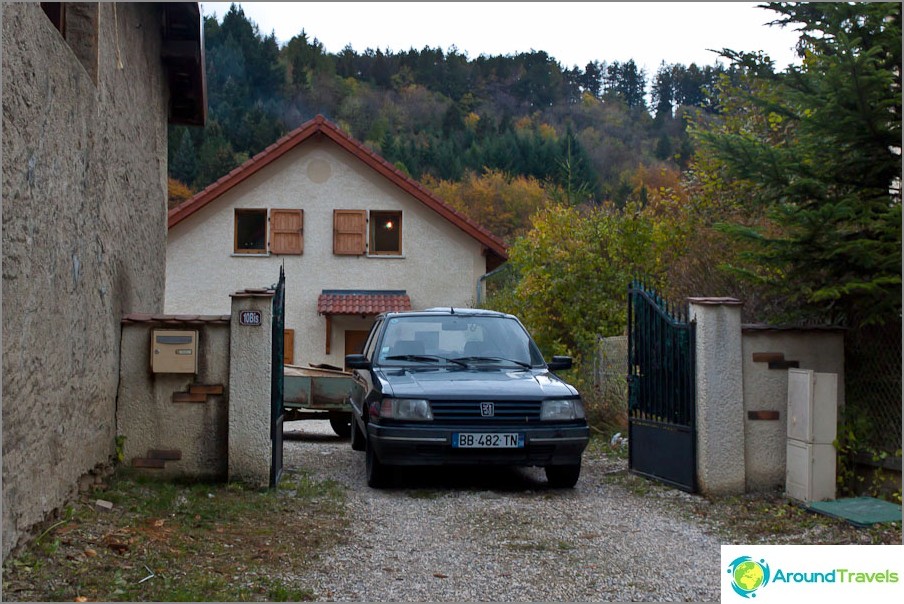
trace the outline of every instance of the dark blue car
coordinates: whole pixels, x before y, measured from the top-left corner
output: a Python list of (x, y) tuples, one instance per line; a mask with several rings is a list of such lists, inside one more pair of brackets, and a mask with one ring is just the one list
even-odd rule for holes
[(571, 368), (571, 357), (554, 357), (548, 365), (523, 325), (513, 315), (477, 309), (445, 308), (381, 314), (370, 331), (363, 354), (346, 356), (346, 365), (354, 371), (356, 387), (351, 397), (352, 417), (351, 448), (365, 451), (367, 483), (374, 488), (385, 486), (390, 479), (393, 466), (494, 464), (544, 467), (550, 486), (572, 488), (579, 479), (582, 454), (589, 440), (589, 430), (579, 392), (552, 372)]

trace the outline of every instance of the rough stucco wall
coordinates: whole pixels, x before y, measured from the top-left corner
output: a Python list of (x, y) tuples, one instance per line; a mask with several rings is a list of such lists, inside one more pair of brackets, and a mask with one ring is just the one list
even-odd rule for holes
[[(744, 330), (742, 341), (745, 416), (746, 482), (748, 491), (767, 490), (784, 485), (786, 476), (788, 375), (787, 369), (768, 369), (768, 363), (753, 362), (753, 353), (783, 353), (786, 360), (799, 362), (800, 368), (838, 375), (839, 413), (844, 401), (844, 333), (826, 331)], [(763, 411), (779, 411), (778, 421), (747, 419), (747, 411)]]
[[(168, 322), (164, 325), (143, 323), (124, 325), (122, 337), (122, 357), (117, 414), (117, 435), (125, 437), (123, 445), (124, 464), (131, 464), (133, 459), (147, 457), (149, 449), (180, 450), (182, 459), (167, 461), (164, 469), (146, 469), (146, 473), (156, 476), (226, 478), (227, 474), (229, 351), (229, 325)], [(153, 330), (198, 330), (198, 374), (153, 373), (150, 368), (150, 354)], [(205, 402), (173, 402), (174, 392), (188, 392), (190, 384), (223, 385), (223, 395), (208, 395)]]
[[(237, 377), (229, 382), (228, 443), (228, 480), (241, 481), (253, 486), (268, 487), (272, 450), (270, 437), (272, 360), (272, 295), (251, 296), (237, 296), (232, 299), (230, 351), (230, 375)], [(239, 324), (239, 313), (243, 310), (260, 310), (262, 326), (244, 326)]]
[[(331, 355), (325, 355), (326, 320), (317, 314), (317, 298), (323, 289), (406, 290), (415, 309), (441, 305), (474, 306), (478, 278), (486, 272), (486, 259), (478, 242), (331, 142), (308, 140), (171, 229), (167, 246), (166, 313), (229, 313), (228, 294), (247, 288), (270, 286), (277, 281), (280, 264), (286, 263), (286, 328), (295, 330), (295, 364), (322, 363), (343, 366), (345, 319), (337, 318), (333, 325)], [(304, 253), (299, 256), (233, 256), (234, 208), (300, 208), (304, 210)], [(402, 210), (403, 258), (337, 256), (332, 253), (333, 209)], [(367, 330), (373, 318), (364, 326), (348, 327)]]
[(166, 171), (166, 89), (160, 59), (159, 5), (118, 3), (119, 50), (124, 69), (115, 69), (114, 4), (98, 3), (98, 80), (95, 84), (37, 3), (2, 3), (3, 140), (3, 557), (30, 527), (71, 497), (79, 477), (114, 454), (115, 403), (119, 362), (120, 316), (127, 311), (161, 312), (164, 288)]
[(691, 299), (689, 307), (691, 320), (696, 322), (697, 456), (698, 487), (705, 495), (739, 494), (744, 492), (745, 486), (743, 384), (741, 346), (740, 306), (736, 304), (697, 304)]

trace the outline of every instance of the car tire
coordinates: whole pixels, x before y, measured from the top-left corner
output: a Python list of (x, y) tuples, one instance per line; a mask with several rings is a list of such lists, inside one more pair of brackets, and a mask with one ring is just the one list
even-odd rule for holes
[(358, 424), (357, 420), (353, 415), (351, 423), (351, 448), (355, 451), (365, 451), (365, 437)]
[(391, 470), (381, 462), (375, 452), (369, 438), (365, 445), (365, 460), (367, 485), (372, 488), (378, 489), (387, 486), (389, 482)]
[(576, 484), (579, 478), (581, 469), (581, 463), (570, 465), (554, 465), (545, 467), (545, 472), (549, 486), (556, 488), (573, 488)]
[(329, 417), (329, 420), (331, 427), (336, 434), (342, 438), (348, 438), (351, 434), (351, 423), (352, 419), (350, 414), (344, 413), (335, 414), (331, 413)]

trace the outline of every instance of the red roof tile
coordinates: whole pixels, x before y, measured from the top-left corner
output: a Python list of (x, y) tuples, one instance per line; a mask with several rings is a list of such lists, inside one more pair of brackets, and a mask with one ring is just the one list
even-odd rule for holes
[(373, 151), (343, 132), (334, 124), (321, 115), (317, 115), (263, 150), (189, 199), (168, 211), (168, 228), (171, 228), (249, 177), (291, 150), (304, 141), (316, 135), (321, 135), (331, 140), (449, 221), (485, 246), (488, 257), (488, 270), (494, 268), (508, 259), (506, 245), (488, 230), (446, 204), (422, 185), (409, 177)]
[(321, 294), (318, 298), (317, 310), (319, 314), (330, 315), (375, 315), (383, 312), (412, 310), (409, 296), (403, 293), (395, 292), (379, 293), (375, 292), (367, 293), (344, 293), (330, 292)]

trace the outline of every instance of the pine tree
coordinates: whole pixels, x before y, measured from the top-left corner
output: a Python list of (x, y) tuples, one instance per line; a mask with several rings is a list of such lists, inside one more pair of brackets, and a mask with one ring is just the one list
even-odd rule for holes
[(758, 54), (723, 51), (744, 74), (742, 83), (727, 87), (736, 121), (721, 129), (698, 128), (697, 134), (706, 152), (714, 154), (733, 177), (754, 185), (755, 203), (762, 207), (769, 222), (764, 228), (735, 225), (729, 231), (759, 244), (756, 272), (787, 292), (809, 315), (854, 326), (897, 320), (901, 314), (901, 4), (895, 3), (770, 3), (768, 7), (783, 15), (777, 23), (799, 26), (802, 32), (800, 47), (804, 64), (776, 74), (769, 59)]
[(170, 168), (170, 175), (177, 180), (183, 183), (191, 183), (195, 180), (198, 170), (198, 163), (196, 151), (190, 135), (187, 129), (184, 129), (179, 146), (173, 158)]

